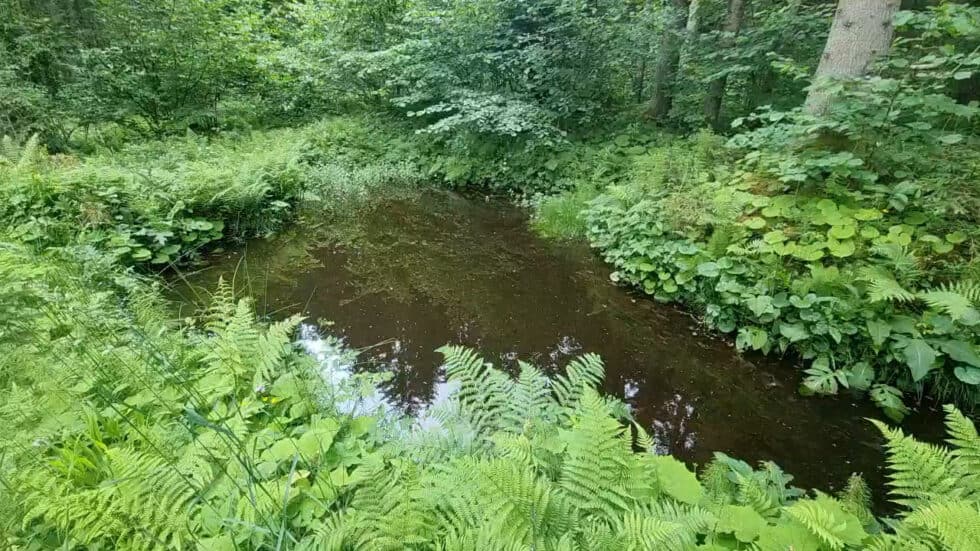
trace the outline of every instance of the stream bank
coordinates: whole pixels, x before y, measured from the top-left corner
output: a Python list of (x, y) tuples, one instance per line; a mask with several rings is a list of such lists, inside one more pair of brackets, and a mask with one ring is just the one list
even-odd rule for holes
[[(277, 318), (300, 312), (326, 332), (343, 338), (348, 346), (362, 350), (356, 369), (387, 372), (392, 377), (382, 390), (390, 402), (408, 414), (418, 413), (438, 395), (444, 383), (437, 348), (447, 343), (471, 345), (496, 365), (515, 368), (520, 359), (554, 374), (578, 354), (597, 353), (606, 363), (605, 391), (630, 403), (639, 422), (655, 437), (659, 450), (692, 463), (705, 464), (717, 450), (750, 462), (773, 460), (793, 476), (800, 487), (841, 488), (851, 473), (862, 472), (883, 502), (884, 463), (880, 435), (866, 419), (880, 417), (879, 411), (860, 397), (806, 398), (797, 394), (798, 374), (792, 362), (738, 354), (729, 340), (712, 335), (685, 313), (610, 284), (609, 269), (584, 246), (543, 240), (529, 231), (525, 211), (495, 200), (476, 200), (445, 192), (428, 192), (418, 197), (387, 200), (322, 231), (286, 234), (248, 243), (239, 250), (212, 254), (202, 269), (186, 275), (176, 289), (182, 302), (199, 304), (221, 276), (255, 298), (259, 312)], [(942, 424), (935, 411), (913, 414), (903, 426), (925, 440), (938, 440)]]

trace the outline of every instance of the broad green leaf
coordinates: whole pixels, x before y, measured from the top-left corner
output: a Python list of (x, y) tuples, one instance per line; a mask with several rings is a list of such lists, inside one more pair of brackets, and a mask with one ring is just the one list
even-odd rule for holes
[(298, 444), (297, 440), (292, 438), (284, 438), (277, 441), (259, 456), (263, 461), (280, 462), (292, 459), (295, 454), (299, 453)]
[(869, 389), (874, 381), (875, 377), (875, 370), (866, 362), (860, 362), (847, 369), (846, 374), (849, 388), (861, 391), (865, 391)]
[(748, 308), (758, 317), (775, 312), (773, 305), (772, 297), (765, 295), (761, 295), (748, 299), (745, 303)]
[(980, 356), (977, 352), (977, 347), (967, 342), (959, 340), (942, 341), (939, 345), (941, 350), (954, 360), (958, 362), (967, 364), (971, 366), (980, 368)]
[(954, 370), (954, 374), (958, 380), (964, 383), (972, 385), (980, 385), (980, 368), (965, 366), (957, 366)]
[(810, 334), (802, 323), (784, 323), (786, 322), (780, 324), (779, 329), (780, 334), (791, 342), (797, 342), (808, 338)]
[(312, 458), (329, 450), (339, 429), (339, 425), (331, 419), (324, 419), (314, 423), (312, 427), (298, 439), (297, 447), (302, 455), (307, 458)]
[(740, 328), (736, 342), (737, 345), (740, 350), (750, 349), (757, 350), (762, 350), (768, 342), (769, 337), (767, 333), (764, 329), (757, 327), (752, 326)]
[(860, 234), (863, 238), (868, 239), (873, 239), (881, 235), (878, 229), (874, 227), (869, 226), (861, 229)]
[(145, 261), (151, 259), (152, 255), (151, 251), (145, 248), (139, 248), (131, 253), (131, 258), (136, 261), (140, 262)]
[(912, 339), (902, 352), (906, 363), (910, 369), (914, 381), (921, 381), (929, 372), (933, 367), (939, 354), (924, 339)]
[(892, 332), (904, 334), (916, 335), (918, 332), (916, 328), (917, 321), (915, 318), (908, 316), (894, 316), (891, 321), (890, 324)]
[(715, 262), (705, 262), (697, 266), (697, 270), (700, 275), (706, 277), (716, 277), (720, 274), (720, 270), (719, 265)]
[(821, 541), (804, 526), (797, 522), (788, 520), (780, 522), (775, 525), (768, 525), (761, 531), (758, 540), (753, 543), (758, 551), (819, 551), (823, 549)]
[(867, 208), (863, 208), (858, 210), (854, 212), (853, 216), (856, 220), (865, 221), (870, 221), (882, 219), (883, 215), (881, 211), (874, 209)]
[(869, 335), (876, 349), (880, 348), (888, 338), (891, 333), (892, 328), (891, 324), (878, 319), (869, 319), (866, 323)]
[(816, 244), (814, 245), (810, 245), (803, 247), (797, 247), (792, 254), (795, 257), (809, 262), (813, 262), (819, 260), (825, 256), (821, 246)]
[(828, 232), (828, 236), (835, 239), (842, 240), (848, 239), (852, 237), (856, 234), (856, 228), (852, 225), (842, 225), (840, 226), (833, 226)]
[(889, 418), (896, 422), (901, 422), (904, 417), (909, 413), (909, 409), (905, 405), (902, 400), (902, 392), (893, 386), (882, 384), (875, 384), (870, 391), (870, 396), (873, 402), (880, 407)]
[(669, 456), (656, 456), (649, 459), (655, 464), (660, 488), (669, 496), (683, 503), (698, 504), (704, 495), (704, 490), (694, 473), (690, 471), (684, 463)]
[(830, 238), (827, 243), (828, 249), (832, 255), (839, 258), (843, 258), (851, 256), (854, 254), (856, 248), (853, 240), (838, 241)]
[(949, 243), (956, 244), (960, 244), (964, 242), (968, 237), (964, 232), (960, 231), (956, 231), (945, 235), (946, 239)]
[(780, 243), (786, 241), (787, 237), (782, 230), (773, 230), (763, 235), (763, 241), (770, 244)]
[(736, 539), (744, 543), (749, 543), (757, 539), (763, 529), (767, 524), (766, 520), (754, 509), (746, 505), (726, 505), (719, 510), (716, 531), (724, 533), (732, 533)]

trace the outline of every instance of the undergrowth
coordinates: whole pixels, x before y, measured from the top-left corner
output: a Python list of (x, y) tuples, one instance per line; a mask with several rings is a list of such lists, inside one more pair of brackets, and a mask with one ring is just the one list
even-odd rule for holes
[(0, 248), (0, 296), (11, 321), (0, 335), (3, 422), (8, 433), (0, 447), (0, 520), (6, 544), (15, 549), (549, 549), (553, 550), (690, 549), (975, 549), (980, 523), (980, 439), (972, 422), (948, 407), (949, 449), (920, 443), (880, 423), (889, 454), (892, 499), (902, 508), (895, 518), (877, 519), (870, 513), (870, 492), (858, 476), (837, 496), (793, 488), (790, 477), (770, 462), (754, 467), (721, 453), (696, 473), (676, 459), (652, 454), (653, 440), (629, 420), (626, 404), (597, 393), (605, 371), (599, 357), (587, 355), (571, 361), (563, 374), (550, 379), (532, 365), (522, 363), (516, 379), (486, 363), (476, 352), (456, 346), (442, 349), (453, 398), (430, 410), (424, 423), (402, 420), (385, 411), (350, 407), (366, 398), (376, 380), (328, 375), (345, 353), (328, 345), (317, 360), (293, 344), (299, 317), (271, 324), (257, 321), (247, 298), (236, 302), (228, 285), (220, 285), (209, 309), (189, 325), (171, 322), (150, 281), (123, 271), (113, 259), (90, 247), (66, 247), (40, 254), (6, 241)]
[[(710, 327), (733, 335), (739, 349), (784, 354), (804, 359), (801, 390), (807, 394), (865, 393), (893, 419), (899, 420), (924, 397), (953, 401), (970, 411), (980, 404), (980, 281), (977, 249), (980, 239), (976, 104), (958, 101), (949, 81), (957, 70), (978, 63), (975, 54), (957, 53), (951, 45), (958, 39), (980, 40), (980, 28), (962, 23), (979, 15), (975, 8), (950, 4), (900, 18), (906, 34), (867, 78), (836, 84), (834, 108), (818, 117), (800, 108), (783, 112), (767, 107), (733, 122), (738, 133), (727, 140), (705, 133), (633, 151), (620, 178), (579, 184), (579, 189), (539, 203), (535, 224), (547, 234), (561, 228), (579, 235), (583, 226), (591, 243), (614, 268), (613, 279), (638, 287), (658, 300), (683, 302), (696, 310)], [(587, 205), (581, 205), (580, 196), (599, 187), (601, 194)], [(580, 218), (571, 224), (573, 208), (579, 208)]]

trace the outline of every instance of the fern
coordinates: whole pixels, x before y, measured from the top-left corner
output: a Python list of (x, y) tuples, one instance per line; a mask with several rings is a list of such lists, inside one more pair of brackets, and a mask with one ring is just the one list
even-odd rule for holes
[(973, 551), (980, 547), (980, 504), (961, 500), (940, 500), (920, 507), (905, 518), (904, 525), (919, 533), (917, 537), (921, 540), (934, 543), (934, 548), (952, 551)]
[(931, 307), (947, 314), (955, 320), (959, 320), (965, 317), (973, 307), (970, 299), (963, 295), (956, 292), (940, 288), (940, 290), (934, 290), (919, 292), (916, 296)]
[(944, 408), (946, 415), (946, 426), (949, 437), (947, 441), (953, 448), (951, 452), (953, 462), (958, 470), (963, 476), (961, 480), (961, 487), (965, 494), (980, 497), (980, 437), (973, 422), (953, 406), (947, 404)]
[[(475, 351), (462, 347), (447, 346), (439, 349), (445, 358), (445, 369), (448, 381), (460, 383), (456, 398), (462, 406), (461, 413), (466, 417), (478, 434), (486, 438), (506, 415), (507, 409), (507, 397), (511, 394), (514, 383), (504, 374), (490, 367)], [(522, 427), (510, 428), (519, 431)]]
[(900, 283), (895, 280), (893, 276), (883, 269), (879, 268), (864, 268), (859, 275), (859, 280), (867, 282), (868, 294), (869, 300), (873, 302), (913, 302), (916, 298), (915, 294), (905, 289)]
[(980, 304), (980, 282), (972, 281), (959, 281), (955, 283), (941, 285), (940, 289), (947, 292), (958, 294), (974, 304)]
[(574, 407), (586, 390), (596, 388), (604, 378), (604, 366), (600, 358), (594, 354), (587, 354), (574, 360), (567, 366), (565, 375), (556, 376), (553, 382), (555, 395), (559, 404), (566, 408)]
[(863, 477), (857, 474), (852, 474), (849, 478), (845, 488), (838, 493), (838, 498), (844, 510), (858, 518), (865, 527), (876, 527), (877, 521), (872, 512), (872, 502), (871, 491)]
[(552, 417), (553, 403), (548, 385), (549, 381), (537, 368), (523, 362), (519, 362), (520, 372), (515, 384), (512, 388), (512, 395), (507, 401), (507, 406), (503, 421), (508, 424), (512, 430), (519, 432), (525, 430), (525, 426), (532, 421), (545, 426), (554, 421)]
[(828, 547), (835, 550), (842, 549), (846, 547), (859, 545), (867, 536), (859, 519), (844, 509), (839, 502), (828, 496), (821, 494), (814, 499), (798, 501), (785, 510), (791, 517), (805, 527)]
[(609, 518), (615, 518), (629, 508), (628, 496), (620, 487), (628, 472), (631, 452), (629, 439), (625, 436), (623, 427), (610, 416), (595, 391), (587, 389), (582, 398), (578, 415), (571, 430), (565, 436), (567, 447), (560, 484), (575, 508)]
[(888, 456), (889, 473), (892, 500), (896, 503), (912, 508), (926, 504), (934, 499), (959, 496), (963, 490), (959, 483), (959, 477), (952, 464), (952, 456), (946, 449), (920, 442), (903, 434), (901, 430), (892, 428), (875, 419), (873, 422), (885, 437)]

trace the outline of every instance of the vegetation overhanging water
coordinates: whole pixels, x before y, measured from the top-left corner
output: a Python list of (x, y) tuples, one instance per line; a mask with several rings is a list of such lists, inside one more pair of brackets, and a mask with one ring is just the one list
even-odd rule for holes
[[(0, 533), (12, 550), (102, 549), (519, 551), (528, 550), (975, 551), (980, 548), (980, 439), (973, 421), (980, 393), (980, 7), (946, 0), (186, 0), (163, 2), (122, 0), (0, 1), (0, 424)], [(211, 286), (206, 307), (176, 320), (164, 293), (167, 277), (197, 265), (203, 256), (234, 276)], [(562, 245), (533, 238), (517, 211), (489, 200), (466, 201), (445, 190), (506, 196), (530, 208), (533, 229)], [(945, 443), (930, 445), (902, 431), (923, 422), (927, 441), (940, 424), (923, 411), (944, 402)], [(870, 458), (882, 455), (872, 431), (884, 440), (887, 496)], [(335, 320), (305, 320), (294, 312), (322, 313)], [(795, 481), (771, 457), (801, 471)], [(288, 227), (305, 235), (268, 240)], [(750, 464), (713, 446), (765, 461)], [(590, 244), (604, 265), (574, 244)]]
[[(599, 354), (606, 366), (603, 391), (629, 403), (637, 419), (655, 440), (656, 450), (704, 466), (718, 450), (749, 461), (772, 460), (796, 475), (799, 485), (840, 489), (854, 472), (864, 475), (876, 491), (884, 491), (881, 438), (867, 419), (880, 415), (857, 396), (812, 400), (799, 396), (793, 360), (777, 361), (737, 354), (731, 342), (713, 335), (694, 319), (672, 307), (651, 302), (610, 282), (609, 271), (581, 244), (548, 242), (531, 234), (525, 212), (501, 201), (430, 191), (370, 205), (356, 216), (320, 229), (295, 228), (280, 236), (248, 242), (243, 248), (209, 256), (200, 270), (175, 274), (176, 296), (189, 312), (206, 305), (219, 278), (232, 283), (241, 295), (256, 297), (258, 311), (276, 319), (301, 314), (360, 353), (352, 369), (389, 375), (382, 389), (392, 407), (410, 414), (424, 411), (433, 399), (446, 393), (438, 348), (448, 343), (473, 347), (501, 368), (516, 373), (518, 359), (532, 363), (553, 375), (571, 359), (585, 353)], [(907, 426), (920, 437), (937, 440), (938, 416), (925, 411), (909, 419)]]

